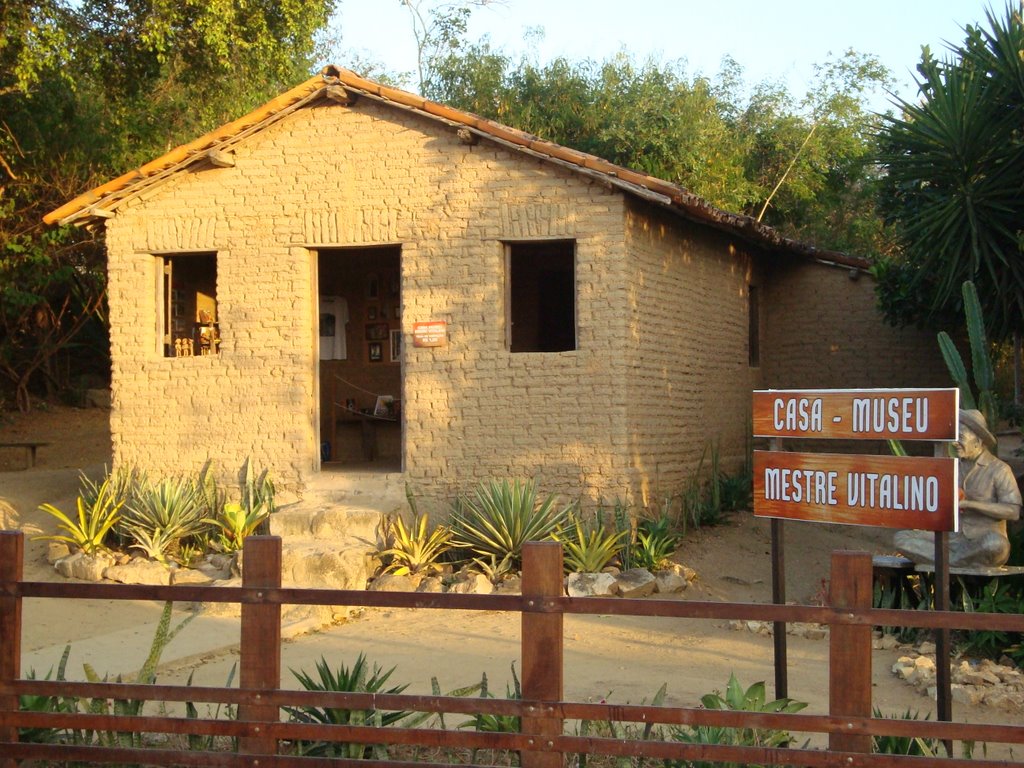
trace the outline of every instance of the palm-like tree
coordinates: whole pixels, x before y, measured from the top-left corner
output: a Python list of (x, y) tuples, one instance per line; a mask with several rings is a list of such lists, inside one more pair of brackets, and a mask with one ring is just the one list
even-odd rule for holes
[[(1021, 8), (1008, 5), (1003, 18), (987, 11), (988, 28), (967, 26), (964, 44), (951, 48), (951, 57), (939, 62), (925, 47), (919, 68), (921, 100), (917, 104), (899, 100), (902, 116), (887, 118), (879, 136), (881, 147), (879, 160), (888, 173), (882, 208), (895, 224), (903, 242), (903, 268), (889, 272), (911, 280), (902, 292), (888, 292), (899, 299), (920, 298), (924, 319), (961, 308), (960, 285), (967, 279), (976, 283), (991, 337), (1005, 339), (1024, 330), (1024, 32)], [(889, 316), (900, 314), (896, 306)]]

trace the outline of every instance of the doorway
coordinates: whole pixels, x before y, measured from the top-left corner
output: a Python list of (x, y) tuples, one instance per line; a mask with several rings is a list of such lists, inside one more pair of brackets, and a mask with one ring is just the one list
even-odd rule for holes
[(319, 351), (321, 459), (323, 468), (358, 466), (387, 471), (401, 471), (403, 467), (403, 446), (401, 296), (401, 246), (375, 246), (328, 249), (318, 251), (319, 317)]

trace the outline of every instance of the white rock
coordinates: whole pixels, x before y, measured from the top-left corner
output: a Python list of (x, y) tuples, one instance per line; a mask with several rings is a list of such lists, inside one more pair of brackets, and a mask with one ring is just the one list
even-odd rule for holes
[(635, 568), (620, 573), (616, 578), (617, 589), (623, 598), (639, 598), (646, 597), (654, 593), (656, 588), (656, 579), (647, 569)]
[(617, 580), (615, 575), (607, 573), (573, 573), (568, 576), (567, 585), (567, 592), (570, 597), (605, 597), (617, 595)]
[(412, 579), (406, 575), (398, 575), (387, 573), (378, 576), (372, 581), (368, 587), (368, 591), (395, 592), (411, 592), (415, 590), (415, 585)]
[(168, 585), (171, 581), (171, 574), (168, 567), (158, 562), (142, 558), (136, 558), (124, 565), (112, 565), (105, 570), (104, 577), (110, 580), (128, 584), (157, 585)]
[(674, 570), (660, 570), (654, 573), (655, 581), (655, 592), (663, 594), (671, 594), (683, 592), (689, 586), (689, 582), (679, 573)]
[(104, 571), (112, 565), (113, 561), (110, 557), (102, 553), (87, 555), (81, 551), (56, 562), (54, 567), (64, 577), (96, 582), (102, 580)]

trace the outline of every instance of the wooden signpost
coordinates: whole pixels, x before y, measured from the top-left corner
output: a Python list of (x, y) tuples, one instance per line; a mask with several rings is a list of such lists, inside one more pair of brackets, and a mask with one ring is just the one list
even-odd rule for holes
[[(773, 601), (785, 604), (783, 520), (789, 519), (934, 531), (936, 535), (936, 605), (941, 610), (948, 610), (948, 561), (946, 554), (948, 532), (958, 530), (957, 460), (945, 456), (915, 457), (788, 452), (780, 450), (783, 438), (847, 440), (955, 441), (958, 437), (959, 390), (947, 389), (831, 390), (765, 390), (753, 392), (753, 435), (770, 438), (772, 451), (754, 451), (754, 516), (771, 517)], [(939, 703), (939, 719), (951, 720), (948, 655), (949, 643), (948, 630), (941, 630), (937, 644)], [(774, 625), (776, 698), (787, 697), (786, 626), (781, 622)], [(945, 658), (945, 681), (941, 672)]]

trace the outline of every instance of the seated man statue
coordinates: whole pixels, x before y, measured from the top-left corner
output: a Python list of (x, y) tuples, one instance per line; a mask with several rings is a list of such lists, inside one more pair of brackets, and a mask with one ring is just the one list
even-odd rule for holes
[[(959, 531), (949, 535), (949, 563), (951, 567), (998, 566), (1005, 564), (1010, 556), (1010, 544), (1007, 534), (1007, 521), (1019, 519), (1022, 503), (1019, 489), (1010, 467), (994, 455), (996, 440), (989, 431), (983, 414), (976, 410), (960, 410), (959, 415), (959, 440), (953, 444), (959, 458)], [(894, 535), (894, 544), (905, 556), (918, 563), (934, 563), (934, 533), (925, 531), (901, 530)]]

